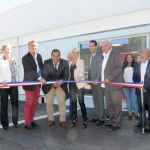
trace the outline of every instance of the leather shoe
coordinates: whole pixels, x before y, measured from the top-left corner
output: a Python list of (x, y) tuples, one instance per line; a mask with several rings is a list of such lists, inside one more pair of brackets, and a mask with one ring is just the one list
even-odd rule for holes
[(97, 126), (102, 126), (104, 123), (104, 121), (98, 121)]
[(60, 126), (63, 128), (67, 128), (66, 122), (62, 121), (61, 123), (60, 121)]
[(33, 120), (33, 122), (31, 122), (32, 126), (35, 126), (36, 127), (40, 125), (36, 124)]
[(30, 124), (28, 125), (26, 125), (25, 128), (30, 130), (37, 129), (35, 127)]
[(103, 127), (105, 127), (109, 128), (113, 126), (114, 125), (108, 124), (106, 124), (106, 123), (101, 126)]
[(117, 126), (113, 126), (108, 129), (111, 131), (116, 131), (122, 128), (119, 127)]
[(19, 126), (17, 122), (16, 124), (14, 124), (15, 129), (16, 128), (19, 128)]
[(56, 123), (54, 121), (50, 120), (48, 124), (49, 127), (50, 125), (50, 127), (54, 125)]
[(9, 130), (9, 127), (3, 127), (4, 130)]
[(87, 121), (90, 122), (96, 122), (100, 120), (98, 119), (93, 118), (93, 119)]

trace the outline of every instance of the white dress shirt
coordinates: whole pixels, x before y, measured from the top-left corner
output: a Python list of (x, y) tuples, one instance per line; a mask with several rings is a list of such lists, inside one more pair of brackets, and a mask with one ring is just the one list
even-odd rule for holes
[(144, 79), (146, 71), (147, 66), (149, 59), (144, 63), (141, 61), (141, 65), (140, 69), (141, 75), (141, 82), (144, 82)]
[(37, 74), (40, 70), (37, 60), (37, 53), (35, 53), (35, 59), (34, 57), (35, 61), (35, 62), (37, 66)]
[[(102, 69), (101, 76), (101, 80), (104, 81), (105, 80), (104, 77), (104, 72), (106, 65), (108, 59), (111, 51), (113, 49), (109, 49), (111, 50), (107, 53), (103, 53), (104, 58), (102, 64)], [(103, 83), (102, 82), (101, 87), (105, 87), (105, 84)]]

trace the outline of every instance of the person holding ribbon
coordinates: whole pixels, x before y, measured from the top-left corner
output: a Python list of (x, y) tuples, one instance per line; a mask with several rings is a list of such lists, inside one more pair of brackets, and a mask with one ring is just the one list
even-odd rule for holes
[(118, 86), (111, 85), (110, 83), (113, 82), (123, 82), (122, 66), (123, 64), (121, 53), (112, 48), (112, 44), (108, 41), (103, 41), (102, 44), (102, 48), (104, 59), (103, 57), (102, 68), (102, 81), (104, 81), (104, 84), (102, 84), (102, 87), (105, 87), (105, 92), (106, 104), (109, 112), (110, 118), (109, 116), (109, 121), (108, 123), (103, 125), (104, 127), (108, 127), (110, 131), (116, 131), (121, 128), (121, 122), (122, 104), (122, 87)]
[(82, 60), (78, 58), (79, 52), (79, 50), (75, 48), (72, 51), (72, 58), (73, 58), (71, 62), (69, 62), (70, 74), (70, 81), (76, 81), (76, 83), (74, 82), (70, 82), (69, 85), (70, 98), (72, 102), (73, 119), (72, 122), (71, 127), (75, 127), (78, 120), (77, 117), (77, 96), (78, 94), (78, 99), (81, 109), (83, 121), (82, 127), (84, 130), (87, 126), (87, 116), (86, 107), (84, 101), (84, 87), (88, 84), (84, 83), (78, 83), (82, 80), (86, 80), (84, 78), (84, 60)]
[(103, 58), (100, 52), (97, 50), (98, 48), (97, 42), (95, 40), (91, 40), (89, 43), (89, 47), (91, 54), (89, 57), (89, 63), (88, 76), (88, 80), (92, 80), (92, 83), (90, 84), (92, 93), (93, 100), (95, 111), (94, 115), (92, 119), (88, 120), (88, 122), (94, 122), (98, 123), (95, 125), (99, 126), (102, 126), (104, 123), (104, 94), (105, 88), (101, 87), (101, 84), (96, 83), (99, 81), (101, 81), (102, 77), (101, 79), (102, 62)]
[(46, 109), (48, 117), (48, 126), (53, 126), (55, 122), (54, 121), (54, 109), (53, 107), (54, 101), (55, 95), (58, 101), (58, 105), (60, 114), (60, 125), (62, 128), (66, 128), (67, 127), (66, 122), (66, 106), (65, 101), (66, 95), (68, 91), (67, 87), (67, 83), (62, 82), (64, 81), (68, 81), (69, 77), (69, 66), (67, 60), (61, 59), (60, 56), (60, 52), (58, 49), (54, 49), (51, 53), (51, 59), (45, 60), (42, 72), (42, 76), (44, 79), (53, 81), (53, 83), (51, 84), (43, 85), (42, 88), (44, 95), (45, 93), (46, 99)]
[[(143, 49), (141, 55), (142, 59), (141, 62), (135, 64), (134, 68), (133, 77), (133, 81), (136, 82), (142, 82), (143, 84), (143, 90), (144, 104), (144, 108), (146, 104), (147, 105), (148, 115), (148, 123), (150, 128), (150, 58), (149, 60), (150, 56), (150, 50), (148, 48), (144, 48), (146, 49)], [(141, 128), (142, 126), (142, 107), (141, 94), (141, 90), (137, 88), (136, 91), (136, 93), (138, 98), (139, 110), (140, 119), (139, 123), (134, 127)], [(145, 110), (143, 116), (144, 116), (143, 120), (144, 118), (144, 125), (146, 125), (146, 113)], [(138, 130), (137, 131), (138, 133)]]
[[(137, 95), (135, 93), (136, 88), (133, 88), (123, 87), (123, 92), (125, 96), (127, 107), (128, 112), (128, 116), (127, 120), (129, 121), (132, 120), (132, 109), (133, 109), (135, 116), (135, 120), (137, 121), (139, 120), (138, 111), (139, 110), (138, 105)], [(124, 60), (123, 67), (123, 76), (124, 82), (133, 82), (133, 79), (132, 78), (134, 69), (133, 69), (135, 64), (133, 55), (131, 54), (127, 54)]]
[[(22, 58), (22, 62), (24, 70), (24, 82), (27, 81), (35, 81), (39, 80), (41, 84), (46, 84), (46, 80), (41, 77), (41, 71), (43, 67), (43, 63), (42, 58), (40, 54), (36, 53), (37, 49), (37, 42), (33, 40), (28, 43), (28, 48), (29, 52), (25, 55)], [(28, 86), (23, 86), (24, 91), (25, 89), (25, 94), (26, 98), (24, 106), (24, 114), (25, 124), (25, 128), (30, 130), (34, 129), (39, 125), (34, 122), (34, 116), (36, 108), (36, 106), (38, 102), (40, 91), (40, 85), (32, 85)]]
[(11, 45), (9, 44), (5, 44), (2, 46), (2, 50), (3, 56), (4, 57), (0, 58), (0, 81), (3, 85), (5, 87), (0, 89), (1, 93), (1, 123), (3, 127), (4, 130), (8, 130), (9, 128), (8, 110), (8, 96), (10, 96), (11, 103), (12, 107), (12, 121), (15, 127), (17, 128), (19, 127), (18, 124), (18, 88), (16, 87), (9, 87), (7, 84), (7, 82), (16, 82), (17, 69), (16, 64), (15, 58), (11, 56)]

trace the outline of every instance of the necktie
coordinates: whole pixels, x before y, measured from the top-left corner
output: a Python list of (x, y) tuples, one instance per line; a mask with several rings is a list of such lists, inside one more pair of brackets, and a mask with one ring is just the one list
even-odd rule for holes
[(54, 64), (54, 67), (57, 71), (57, 64), (58, 63)]
[(56, 81), (57, 79), (57, 64), (58, 63), (54, 64), (55, 73), (53, 74), (55, 74), (54, 77)]

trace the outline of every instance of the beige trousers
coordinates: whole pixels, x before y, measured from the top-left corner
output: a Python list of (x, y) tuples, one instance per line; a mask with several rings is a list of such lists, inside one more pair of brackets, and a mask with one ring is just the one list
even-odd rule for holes
[(46, 94), (46, 109), (48, 117), (49, 122), (50, 121), (54, 121), (54, 110), (53, 106), (54, 102), (54, 97), (56, 96), (58, 103), (59, 110), (60, 114), (60, 122), (65, 121), (66, 121), (66, 106), (65, 101), (66, 93), (61, 89), (63, 88), (59, 87), (55, 89), (52, 87), (50, 91)]

